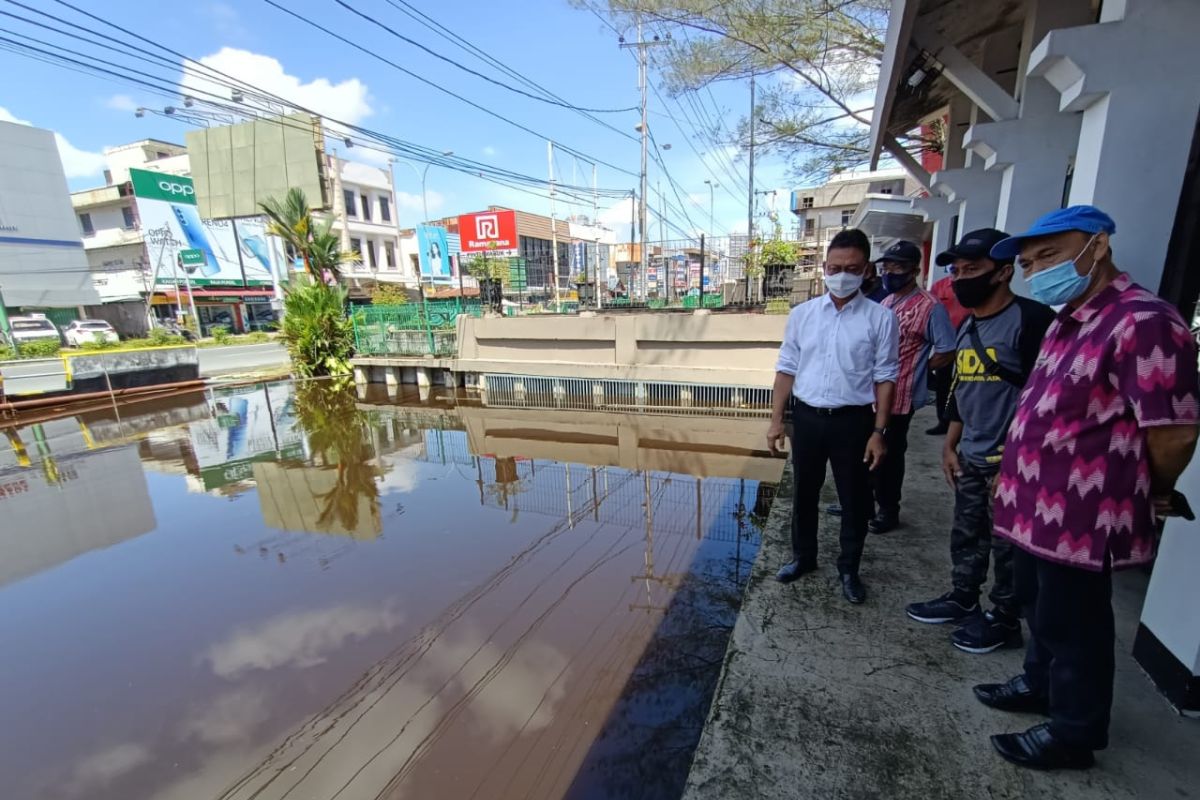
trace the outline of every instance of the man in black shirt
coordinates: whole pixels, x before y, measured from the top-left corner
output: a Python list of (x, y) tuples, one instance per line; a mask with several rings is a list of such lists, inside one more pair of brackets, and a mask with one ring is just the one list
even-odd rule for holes
[[(968, 232), (958, 244), (937, 257), (937, 264), (949, 267), (957, 300), (972, 312), (959, 327), (954, 378), (947, 412), (949, 425), (943, 451), (943, 471), (955, 494), (955, 511), (951, 539), (953, 591), (931, 601), (910, 604), (905, 610), (912, 619), (927, 623), (962, 622), (951, 638), (955, 647), (970, 653), (986, 653), (1001, 648), (1023, 646), (1018, 603), (1014, 596), (1011, 544), (992, 536), (992, 486), (999, 469), (1004, 444), (1024, 382), (1035, 364), (1043, 336), (1055, 316), (1048, 306), (1014, 295), (1009, 286), (1014, 269), (1012, 262), (997, 263), (989, 257), (990, 247), (1008, 235), (991, 228)], [(994, 608), (980, 615), (979, 596), (988, 571), (989, 555), (993, 556), (995, 578), (989, 598)]]

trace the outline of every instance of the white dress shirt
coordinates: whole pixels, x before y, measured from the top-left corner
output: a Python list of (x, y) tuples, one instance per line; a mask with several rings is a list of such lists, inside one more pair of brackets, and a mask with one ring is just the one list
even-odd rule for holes
[(799, 304), (790, 313), (776, 367), (776, 371), (794, 375), (793, 396), (808, 405), (821, 408), (870, 405), (875, 402), (874, 384), (897, 380), (899, 335), (897, 317), (892, 311), (864, 297), (860, 292), (838, 310), (829, 294)]

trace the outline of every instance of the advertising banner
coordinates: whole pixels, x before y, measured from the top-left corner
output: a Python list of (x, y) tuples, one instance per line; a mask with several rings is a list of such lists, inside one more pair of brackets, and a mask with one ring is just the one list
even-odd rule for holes
[(519, 252), (515, 211), (507, 210), (473, 213), (458, 216), (462, 252), (471, 254), (489, 252), (499, 255), (517, 256)]
[(134, 169), (130, 169), (131, 180), (145, 237), (150, 268), (158, 270), (156, 285), (178, 285), (184, 283), (184, 268), (194, 286), (271, 286), (270, 246), (264, 218), (255, 217), (232, 220), (201, 220), (196, 207), (194, 185), (190, 178)]
[(453, 277), (450, 262), (449, 244), (446, 230), (440, 226), (418, 225), (416, 230), (419, 252), (419, 260), (421, 276), (436, 282), (450, 282)]
[(251, 477), (253, 463), (263, 460), (299, 459), (304, 457), (303, 434), (294, 412), (294, 404), (291, 386), (285, 382), (253, 385), (215, 391), (210, 404), (211, 418), (191, 423), (188, 430), (206, 491)]

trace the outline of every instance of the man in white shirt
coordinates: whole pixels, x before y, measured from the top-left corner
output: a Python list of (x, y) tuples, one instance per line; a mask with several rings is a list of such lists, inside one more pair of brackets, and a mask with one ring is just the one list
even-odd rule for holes
[(873, 506), (870, 472), (879, 466), (886, 455), (885, 439), (898, 371), (899, 330), (896, 314), (861, 295), (860, 288), (872, 254), (869, 241), (863, 232), (852, 229), (839, 232), (829, 244), (824, 270), (827, 294), (796, 306), (789, 316), (776, 368), (773, 413), (767, 436), (769, 450), (775, 454), (784, 437), (784, 411), (790, 402), (793, 409), (792, 447), (794, 495), (792, 526), (793, 560), (777, 572), (779, 582), (789, 583), (816, 569), (818, 501), (829, 461), (842, 507), (840, 553), (837, 563), (843, 594), (850, 603), (864, 603), (866, 592), (859, 576), (859, 566)]

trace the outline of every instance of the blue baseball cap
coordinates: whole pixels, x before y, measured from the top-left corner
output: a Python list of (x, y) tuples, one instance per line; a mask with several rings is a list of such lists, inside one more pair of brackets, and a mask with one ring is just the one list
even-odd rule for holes
[(1102, 233), (1115, 234), (1115, 222), (1105, 213), (1092, 205), (1077, 205), (1052, 211), (1038, 218), (1029, 230), (1005, 239), (995, 244), (990, 251), (991, 258), (998, 261), (1011, 261), (1015, 259), (1026, 240), (1047, 235), (1070, 231), (1079, 231), (1090, 234)]

